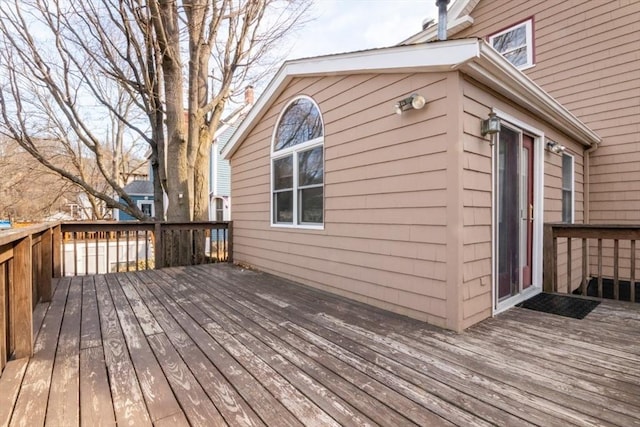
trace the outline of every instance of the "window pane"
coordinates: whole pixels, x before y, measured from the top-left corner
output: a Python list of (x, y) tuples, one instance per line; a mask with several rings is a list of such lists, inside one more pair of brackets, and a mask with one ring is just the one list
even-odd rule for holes
[(504, 57), (514, 65), (517, 66), (522, 66), (527, 64), (527, 47), (523, 47), (504, 54)]
[(288, 157), (277, 159), (273, 161), (274, 185), (274, 190), (286, 189), (293, 188), (293, 156), (288, 156)]
[(562, 159), (562, 221), (570, 224), (573, 220), (573, 168), (573, 157), (569, 155), (563, 154)]
[(293, 191), (282, 191), (274, 194), (274, 222), (279, 223), (293, 223)]
[(323, 183), (323, 147), (321, 146), (300, 153), (298, 154), (299, 176), (299, 187)]
[(300, 190), (300, 223), (323, 223), (323, 187), (314, 187)]
[(492, 40), (494, 48), (501, 53), (521, 47), (526, 45), (526, 30), (525, 25), (521, 25), (521, 26), (511, 31), (509, 31), (496, 37)]
[(301, 98), (293, 102), (287, 109), (281, 118), (277, 130), (275, 140), (275, 150), (279, 150), (299, 144), (319, 137), (323, 135), (323, 128), (320, 113), (314, 104), (308, 99)]

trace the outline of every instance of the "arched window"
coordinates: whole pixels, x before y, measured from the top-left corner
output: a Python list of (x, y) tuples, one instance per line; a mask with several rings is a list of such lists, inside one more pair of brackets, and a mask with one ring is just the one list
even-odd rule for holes
[(273, 140), (271, 159), (272, 163), (272, 225), (307, 226), (322, 226), (324, 218), (324, 132), (321, 114), (314, 101), (307, 97), (297, 97), (286, 106), (277, 123)]

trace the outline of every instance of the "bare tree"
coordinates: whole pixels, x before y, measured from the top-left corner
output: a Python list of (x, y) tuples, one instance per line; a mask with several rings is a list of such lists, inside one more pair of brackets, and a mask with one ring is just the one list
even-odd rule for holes
[[(149, 145), (155, 187), (156, 213), (162, 213), (162, 189), (168, 196), (167, 219), (179, 221), (208, 219), (208, 180), (209, 156), (212, 139), (226, 105), (248, 83), (253, 83), (271, 70), (267, 65), (279, 59), (270, 55), (288, 33), (301, 23), (311, 0), (86, 0), (79, 2), (55, 0), (0, 0), (0, 74), (8, 83), (0, 89), (1, 132), (15, 139), (42, 164), (84, 189), (88, 195), (139, 218), (144, 216), (125, 191), (114, 166), (114, 146), (106, 142), (109, 135), (102, 126), (106, 117), (115, 120), (111, 135), (120, 137), (118, 145), (141, 141)], [(37, 140), (58, 140), (80, 153), (80, 158), (92, 157), (107, 189), (97, 188), (80, 175), (56, 166), (39, 150)]]

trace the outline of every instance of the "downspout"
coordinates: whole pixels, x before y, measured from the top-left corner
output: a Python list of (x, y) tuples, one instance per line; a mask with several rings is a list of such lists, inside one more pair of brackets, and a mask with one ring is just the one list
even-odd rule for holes
[(584, 191), (583, 198), (584, 202), (583, 213), (583, 220), (584, 224), (590, 224), (590, 154), (596, 150), (600, 146), (597, 142), (583, 152), (584, 172)]
[(450, 0), (436, 0), (436, 5), (438, 8), (439, 15), (438, 20), (437, 34), (438, 40), (443, 41), (447, 40), (447, 7)]

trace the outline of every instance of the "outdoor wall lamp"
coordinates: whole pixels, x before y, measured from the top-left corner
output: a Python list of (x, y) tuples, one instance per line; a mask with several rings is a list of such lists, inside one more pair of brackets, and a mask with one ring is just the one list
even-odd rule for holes
[(497, 134), (501, 129), (500, 120), (497, 116), (495, 112), (492, 111), (489, 115), (489, 119), (482, 120), (481, 125), (481, 132), (482, 136), (491, 135)]
[(424, 107), (426, 103), (426, 100), (423, 95), (415, 94), (410, 95), (410, 96), (399, 101), (395, 105), (395, 114), (401, 115), (405, 111), (413, 109), (420, 109)]
[(549, 140), (546, 145), (548, 150), (553, 153), (558, 154), (564, 152), (566, 149), (566, 147), (554, 141)]

